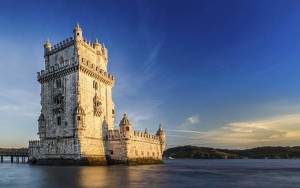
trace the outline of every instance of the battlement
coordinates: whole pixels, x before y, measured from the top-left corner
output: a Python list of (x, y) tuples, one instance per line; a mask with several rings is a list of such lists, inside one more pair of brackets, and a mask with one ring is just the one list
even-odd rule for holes
[(107, 133), (108, 139), (109, 140), (116, 140), (125, 139), (125, 135), (122, 134), (118, 131), (120, 130), (108, 130), (108, 135)]
[[(86, 48), (98, 55), (103, 55), (106, 60), (107, 58), (107, 49), (105, 47), (104, 42), (102, 45), (98, 43), (98, 40), (95, 41), (95, 43), (91, 43), (90, 40), (83, 39), (83, 41), (81, 41), (81, 44)], [(98, 46), (100, 47), (97, 47)]]
[(80, 66), (84, 67), (82, 68), (87, 68), (87, 69), (92, 71), (97, 74), (102, 76), (103, 77), (112, 81), (116, 80), (115, 79), (115, 77), (102, 69), (99, 68), (101, 67), (96, 66), (92, 63), (88, 61), (83, 58), (82, 59), (82, 63), (81, 61)]
[(38, 140), (32, 140), (30, 141), (29, 142), (29, 148), (39, 148), (40, 146), (40, 141)]
[[(160, 142), (160, 140), (159, 136), (149, 134), (149, 133), (142, 132), (136, 131), (131, 131), (130, 138), (127, 139), (129, 139), (142, 141), (153, 142)], [(108, 133), (108, 140), (117, 140), (126, 139), (126, 138), (125, 134), (122, 133), (118, 130), (109, 130)]]
[[(50, 55), (55, 53), (72, 45), (75, 44), (76, 41), (71, 37), (70, 37), (52, 46), (48, 40), (46, 44), (45, 45), (45, 55)], [(91, 43), (90, 40), (83, 39), (82, 41), (79, 41), (81, 45), (88, 49), (94, 53), (98, 55), (102, 55), (107, 61), (108, 56), (107, 53), (107, 49), (106, 49), (104, 44), (102, 44), (102, 45), (98, 43), (98, 40), (95, 41), (95, 43)]]
[(59, 65), (57, 62), (54, 66), (50, 66), (50, 68), (48, 69), (42, 70), (38, 72), (37, 73), (38, 80), (41, 77), (46, 76), (51, 73), (51, 74), (54, 73), (58, 72), (62, 70), (73, 66), (78, 65), (76, 61), (75, 61), (74, 58), (67, 60), (62, 64)]
[(37, 77), (38, 81), (40, 81), (51, 77), (52, 78), (53, 76), (61, 73), (64, 74), (73, 70), (73, 69), (77, 70), (78, 68), (84, 72), (96, 78), (103, 80), (103, 81), (111, 84), (112, 85), (114, 84), (115, 78), (115, 77), (97, 66), (95, 66), (92, 64), (85, 64), (83, 63), (79, 65), (78, 64), (74, 59), (73, 59), (66, 61), (65, 64), (60, 64), (62, 65), (56, 64), (48, 69), (37, 72)]
[(145, 132), (133, 131), (133, 139), (141, 140), (150, 141), (160, 142), (160, 138), (158, 136), (150, 134)]
[(57, 52), (61, 50), (74, 44), (74, 39), (71, 37), (70, 37), (66, 39), (61, 42), (56, 44), (49, 48), (47, 49), (49, 50), (45, 51), (45, 55), (49, 55)]

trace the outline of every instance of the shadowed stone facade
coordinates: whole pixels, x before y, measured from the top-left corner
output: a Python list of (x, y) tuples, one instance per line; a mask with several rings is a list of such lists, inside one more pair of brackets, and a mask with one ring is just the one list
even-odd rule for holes
[(45, 69), (38, 73), (38, 80), (41, 85), (41, 103), (42, 107), (40, 116), (38, 120), (38, 133), (40, 140), (29, 142), (29, 160), (31, 163), (44, 164), (98, 165), (117, 164), (129, 164), (162, 163), (162, 153), (165, 148), (165, 134), (161, 127), (161, 125), (156, 135), (152, 135), (145, 132), (137, 132), (132, 130), (132, 125), (125, 114), (121, 121), (119, 130), (114, 130), (115, 112), (115, 107), (112, 97), (112, 90), (115, 78), (111, 74), (107, 73), (108, 57), (108, 50), (96, 40), (93, 44), (84, 39), (82, 34), (82, 30), (78, 24), (74, 30), (74, 38), (69, 38), (58, 44), (52, 46), (48, 40), (44, 46)]

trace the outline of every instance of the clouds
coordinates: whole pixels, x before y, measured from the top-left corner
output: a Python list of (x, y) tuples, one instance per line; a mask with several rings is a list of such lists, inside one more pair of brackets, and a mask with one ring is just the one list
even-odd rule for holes
[(186, 118), (184, 122), (179, 126), (181, 130), (188, 129), (190, 128), (188, 127), (192, 127), (191, 126), (195, 128), (200, 122), (200, 120), (199, 115), (195, 114), (197, 115), (192, 115)]
[(215, 135), (218, 139), (218, 141), (225, 143), (232, 144), (237, 146), (252, 147), (260, 145), (274, 145), (272, 146), (281, 145), (299, 145), (300, 141), (300, 125), (300, 114), (293, 114), (289, 115), (279, 115), (281, 116), (270, 117), (254, 121), (236, 122), (230, 123), (225, 126), (221, 128), (207, 133), (209, 135)]
[(171, 139), (174, 135), (174, 143), (181, 145), (188, 145), (186, 144), (205, 146), (215, 147), (230, 148), (242, 148), (262, 146), (294, 145), (299, 145), (300, 141), (300, 114), (292, 114), (288, 115), (282, 115), (270, 117), (263, 118), (258, 120), (247, 121), (233, 122), (227, 124), (217, 129), (202, 132), (200, 131), (182, 130), (168, 131)]
[(23, 147), (27, 146), (28, 140), (33, 139), (37, 139), (37, 119), (39, 115), (40, 108), (39, 99), (39, 93), (35, 93), (34, 91), (31, 91), (19, 89), (11, 89), (8, 88), (0, 90), (0, 132), (1, 134), (0, 139), (1, 147)]
[(192, 116), (187, 118), (187, 122), (192, 125), (192, 124), (196, 124), (200, 122), (199, 117), (196, 115)]
[(38, 115), (39, 107), (40, 109), (38, 94), (25, 90), (15, 89), (5, 89), (0, 92), (1, 99), (0, 100), (0, 111), (6, 115), (23, 116), (37, 117)]

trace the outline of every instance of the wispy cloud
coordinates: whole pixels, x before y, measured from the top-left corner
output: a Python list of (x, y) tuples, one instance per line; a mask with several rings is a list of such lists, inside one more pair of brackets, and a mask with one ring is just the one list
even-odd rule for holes
[[(114, 73), (117, 77), (116, 86), (114, 90), (114, 99), (118, 107), (116, 112), (117, 114), (116, 119), (115, 126), (118, 125), (118, 120), (122, 118), (123, 113), (127, 113), (129, 118), (134, 124), (137, 129), (143, 129), (147, 127), (153, 126), (153, 121), (150, 119), (154, 117), (160, 112), (159, 106), (161, 105), (161, 102), (156, 94), (156, 90), (153, 90), (147, 86), (155, 79), (160, 69), (160, 65), (158, 63), (158, 57), (165, 40), (165, 36), (162, 34), (158, 40), (151, 40), (152, 36), (146, 35), (145, 40), (147, 44), (145, 44), (145, 49), (146, 53), (144, 55), (143, 61), (139, 63), (134, 63), (134, 70), (132, 66), (133, 64), (128, 61), (126, 63), (126, 59), (132, 59), (129, 57), (123, 58), (119, 57), (122, 62), (119, 67), (116, 68)], [(158, 89), (162, 90), (165, 88), (160, 88)]]
[(187, 133), (201, 134), (203, 134), (203, 135), (207, 133), (205, 132), (198, 131), (186, 130), (168, 130), (168, 132), (174, 132)]
[(0, 91), (1, 100), (0, 98), (0, 111), (5, 114), (10, 115), (36, 117), (38, 116), (38, 112), (40, 108), (39, 101), (37, 97), (39, 95), (25, 90), (7, 89)]
[[(229, 123), (220, 128), (204, 132), (188, 130), (168, 130), (171, 140), (173, 135), (175, 138), (173, 144), (185, 145), (187, 144), (207, 146), (212, 147), (235, 148), (242, 148), (262, 146), (270, 145), (274, 146), (281, 145), (299, 145), (300, 141), (300, 114), (292, 114), (290, 115), (283, 115), (271, 117), (264, 118), (259, 120), (245, 121), (235, 122)], [(179, 134), (174, 134), (175, 131)]]
[(200, 122), (198, 115), (193, 115), (195, 116), (188, 117), (187, 120), (188, 123), (194, 125), (192, 124), (196, 124)]
[(21, 111), (21, 108), (18, 106), (11, 104), (0, 104), (0, 111), (4, 111), (4, 112), (8, 111), (12, 111), (16, 112), (17, 111)]
[(179, 126), (183, 129), (187, 129), (188, 127), (197, 125), (201, 122), (200, 121), (199, 115), (193, 115), (188, 117), (185, 119), (185, 121)]
[(142, 68), (144, 73), (148, 73), (151, 72), (149, 73), (153, 72), (156, 73), (155, 68), (154, 68), (157, 61), (157, 59), (156, 59), (160, 51), (165, 39), (164, 35), (162, 38), (162, 39), (157, 42), (148, 55), (148, 57), (144, 63), (143, 62), (143, 66)]

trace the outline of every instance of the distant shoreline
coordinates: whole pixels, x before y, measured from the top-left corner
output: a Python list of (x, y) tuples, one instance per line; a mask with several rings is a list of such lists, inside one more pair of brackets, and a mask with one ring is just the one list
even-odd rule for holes
[(250, 149), (239, 150), (223, 149), (218, 149), (206, 147), (200, 147), (188, 145), (186, 146), (180, 146), (172, 148), (167, 149), (163, 154), (164, 158), (169, 159), (300, 159), (300, 146), (286, 147), (280, 146), (274, 147), (272, 146), (258, 147)]

